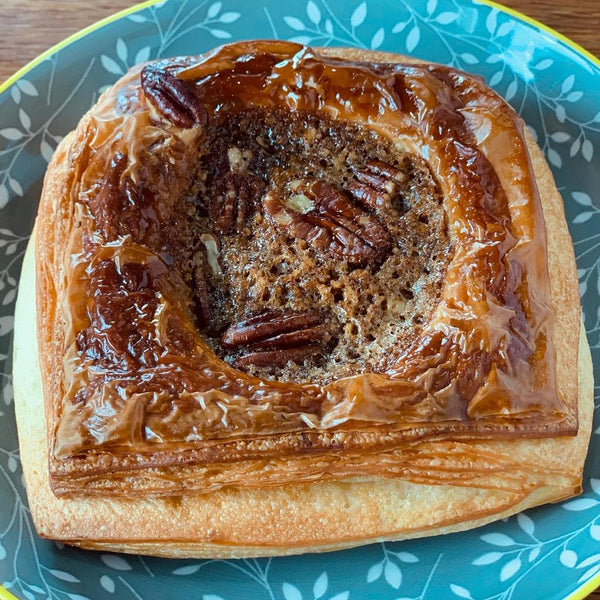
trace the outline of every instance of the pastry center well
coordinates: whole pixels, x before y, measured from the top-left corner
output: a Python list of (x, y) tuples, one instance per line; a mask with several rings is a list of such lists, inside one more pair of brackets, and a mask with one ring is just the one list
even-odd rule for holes
[(324, 383), (366, 371), (382, 372), (391, 366), (431, 316), (439, 300), (444, 275), (452, 253), (440, 191), (425, 162), (398, 149), (391, 140), (368, 129), (314, 115), (254, 109), (212, 118), (201, 141), (199, 175), (186, 201), (193, 206), (185, 237), (172, 240), (192, 293), (192, 306), (199, 330), (217, 355), (250, 375), (285, 381)]

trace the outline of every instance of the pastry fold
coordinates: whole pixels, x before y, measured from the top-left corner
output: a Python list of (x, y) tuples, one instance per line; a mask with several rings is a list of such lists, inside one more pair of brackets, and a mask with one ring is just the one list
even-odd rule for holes
[[(15, 378), (20, 432), (35, 431), (37, 436), (21, 436), (22, 453), (34, 519), (41, 534), (84, 546), (174, 556), (261, 555), (341, 548), (376, 539), (396, 539), (466, 528), (578, 492), (591, 424), (591, 366), (581, 320), (575, 262), (560, 197), (542, 154), (514, 111), (476, 76), (394, 55), (346, 49), (310, 49), (286, 42), (245, 42), (222, 47), (202, 57), (164, 61), (132, 70), (102, 97), (58, 148), (46, 177), (35, 233), (35, 258), (29, 253), (18, 307)], [(288, 367), (318, 341), (320, 357), (345, 335), (332, 328), (326, 307), (299, 319), (300, 331), (285, 329), (275, 341), (261, 339), (254, 322), (273, 328), (271, 312), (261, 313), (220, 337), (222, 347), (251, 331), (235, 363), (213, 339), (206, 306), (200, 306), (187, 274), (171, 240), (181, 207), (211, 179), (201, 171), (203, 142), (212, 122), (251, 110), (348, 125), (380, 138), (403, 159), (425, 162), (442, 200), (443, 226), (450, 240), (431, 308), (374, 368), (349, 370), (341, 377), (288, 381), (260, 375), (260, 361), (288, 359)], [(238, 149), (228, 154), (233, 175), (217, 206), (216, 228), (222, 235), (245, 232), (229, 216), (254, 213), (304, 243), (320, 262), (345, 260), (351, 273), (380, 273), (395, 252), (395, 233), (386, 223), (380, 166), (360, 171), (341, 193), (330, 183), (295, 183), (272, 169), (269, 181), (240, 180)], [(27, 381), (25, 358), (39, 344), (39, 381)], [(37, 324), (35, 333), (22, 315), (32, 307), (34, 276)], [(295, 193), (284, 202), (275, 182)], [(241, 200), (263, 185), (253, 202)], [(206, 243), (205, 262), (215, 268)], [(259, 372), (244, 367), (254, 360)], [(313, 319), (326, 334), (314, 332)], [(411, 296), (426, 287), (415, 284)], [(387, 166), (386, 177), (399, 177)]]

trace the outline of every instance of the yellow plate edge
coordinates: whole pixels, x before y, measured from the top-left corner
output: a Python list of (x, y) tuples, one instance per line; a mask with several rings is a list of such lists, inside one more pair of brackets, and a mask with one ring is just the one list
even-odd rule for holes
[(72, 43), (82, 38), (88, 34), (102, 27), (123, 17), (139, 11), (158, 3), (163, 0), (146, 0), (131, 7), (115, 13), (88, 26), (71, 35), (42, 53), (21, 68), (0, 85), (0, 94), (7, 90), (11, 85), (23, 77), (30, 71), (54, 53), (63, 49)]
[(20, 600), (4, 588), (4, 587), (0, 586), (0, 600)]
[(549, 34), (585, 57), (596, 66), (600, 68), (600, 59), (580, 45), (561, 33), (537, 20), (516, 10), (498, 3), (493, 0), (477, 0), (477, 3), (487, 5), (500, 11), (508, 14)]

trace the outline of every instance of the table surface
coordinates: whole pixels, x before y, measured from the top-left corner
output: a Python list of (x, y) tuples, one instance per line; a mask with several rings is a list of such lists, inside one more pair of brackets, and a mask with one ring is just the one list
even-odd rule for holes
[[(99, 0), (84, 3), (79, 0), (3, 0), (2, 13), (0, 20), (0, 83), (40, 53), (69, 35), (90, 24), (115, 12), (131, 6), (135, 3), (127, 0)], [(545, 24), (563, 34), (596, 56), (600, 56), (600, 34), (598, 24), (600, 20), (600, 0), (577, 0), (576, 4), (563, 0), (503, 0), (504, 5), (519, 11)], [(590, 600), (600, 600), (600, 588), (589, 596)]]

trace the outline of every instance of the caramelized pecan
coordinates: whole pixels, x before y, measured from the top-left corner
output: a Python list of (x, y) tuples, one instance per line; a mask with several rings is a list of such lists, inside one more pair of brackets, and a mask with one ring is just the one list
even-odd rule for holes
[(371, 209), (376, 210), (388, 203), (392, 202), (398, 193), (399, 186), (405, 182), (407, 176), (402, 171), (388, 164), (378, 161), (371, 161), (363, 169), (352, 168), (355, 178), (348, 183), (347, 188), (354, 198), (364, 206)]
[(231, 326), (225, 332), (221, 338), (221, 344), (225, 347), (231, 349), (244, 348), (247, 352), (236, 358), (234, 365), (238, 368), (250, 366), (283, 366), (289, 361), (296, 362), (321, 351), (332, 338), (331, 328), (325, 323), (323, 314), (319, 312), (300, 313), (268, 311)]
[(240, 356), (234, 361), (233, 366), (240, 370), (251, 366), (260, 367), (283, 367), (289, 362), (301, 362), (306, 358), (322, 350), (320, 346), (304, 346), (297, 348), (289, 348), (276, 350), (253, 352)]
[(263, 204), (266, 214), (279, 224), (287, 227), (293, 235), (308, 242), (315, 248), (327, 250), (345, 259), (351, 264), (359, 266), (381, 262), (392, 246), (390, 235), (377, 219), (355, 204), (347, 195), (331, 184), (318, 181), (294, 186), (293, 192), (283, 201), (271, 194), (267, 195)]
[(251, 209), (250, 188), (247, 178), (237, 173), (232, 172), (228, 172), (217, 186), (216, 192), (211, 198), (209, 202), (209, 214), (214, 221), (215, 227), (221, 234), (227, 234), (233, 231), (240, 231), (246, 218), (249, 214)]
[(154, 65), (148, 65), (141, 71), (141, 83), (143, 91), (155, 107), (163, 116), (177, 127), (190, 128), (196, 124), (205, 125), (207, 120), (207, 113), (205, 108), (186, 81), (177, 78), (169, 72)]

